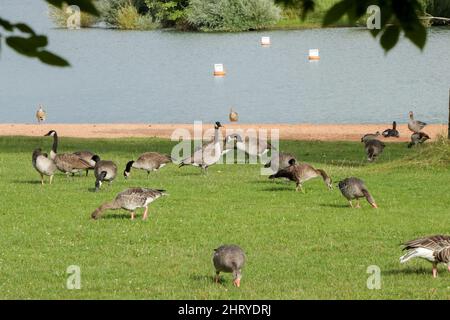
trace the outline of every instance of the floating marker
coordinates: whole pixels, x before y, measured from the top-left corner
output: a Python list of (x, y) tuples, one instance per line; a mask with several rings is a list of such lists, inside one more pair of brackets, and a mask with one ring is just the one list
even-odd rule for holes
[(261, 39), (261, 45), (264, 46), (269, 46), (271, 45), (271, 41), (270, 37), (266, 36), (263, 36)]
[(319, 51), (319, 49), (310, 49), (309, 51), (309, 55), (308, 59), (311, 60), (320, 60)]
[(226, 73), (224, 69), (223, 64), (214, 64), (214, 76), (225, 76)]

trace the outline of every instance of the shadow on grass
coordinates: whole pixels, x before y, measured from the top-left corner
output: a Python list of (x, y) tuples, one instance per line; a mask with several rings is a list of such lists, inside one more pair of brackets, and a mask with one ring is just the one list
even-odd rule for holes
[(397, 269), (393, 269), (385, 271), (383, 271), (383, 275), (390, 275), (394, 276), (403, 274), (406, 275), (416, 274), (417, 275), (421, 275), (425, 274), (431, 276), (432, 273), (431, 268), (427, 269), (423, 267), (419, 267), (421, 268), (413, 268)]
[[(13, 180), (15, 181), (11, 181), (15, 184), (34, 184), (32, 185), (38, 184), (40, 185), (41, 184), (40, 180)], [(47, 183), (49, 182), (45, 182), (45, 185), (49, 184)]]
[[(295, 186), (283, 185), (285, 186), (275, 186), (267, 188), (260, 189), (263, 191), (269, 192), (280, 191), (286, 191), (295, 192)], [(301, 193), (300, 191), (296, 193)]]
[(347, 204), (332, 204), (326, 203), (325, 203), (318, 204), (322, 207), (337, 208), (353, 209)]
[(196, 281), (204, 283), (210, 283), (216, 285), (224, 285), (228, 282), (222, 277), (219, 278), (219, 283), (215, 283), (215, 277), (210, 275), (204, 275), (192, 274), (190, 277), (190, 279)]
[[(131, 220), (131, 214), (124, 213), (121, 213), (117, 214), (107, 214), (103, 215), (99, 218), (96, 220), (103, 220), (114, 219)], [(136, 213), (135, 220), (141, 220), (141, 217), (137, 214)]]

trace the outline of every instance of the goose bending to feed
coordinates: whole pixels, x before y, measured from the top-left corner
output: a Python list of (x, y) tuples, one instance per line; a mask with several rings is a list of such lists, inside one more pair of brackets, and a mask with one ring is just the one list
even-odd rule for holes
[(53, 160), (49, 159), (47, 155), (48, 154), (42, 153), (41, 147), (33, 151), (32, 158), (32, 162), (33, 166), (39, 173), (41, 177), (41, 183), (43, 186), (44, 182), (44, 176), (49, 176), (49, 182), (51, 185), (53, 178), (55, 171), (56, 173), (57, 168)]
[(387, 129), (382, 132), (383, 137), (387, 138), (390, 137), (394, 137), (399, 138), (400, 135), (399, 134), (398, 130), (396, 128), (397, 126), (396, 121), (393, 121), (392, 128), (393, 129), (389, 128)]
[(238, 120), (238, 113), (233, 110), (233, 108), (231, 108), (230, 111), (229, 116), (229, 120), (232, 122), (237, 122)]
[(39, 108), (36, 113), (36, 117), (39, 125), (40, 124), (42, 124), (40, 123), (46, 120), (46, 113), (43, 109), (43, 106), (41, 105), (38, 106)]
[(357, 203), (356, 208), (360, 208), (359, 198), (365, 198), (373, 208), (378, 208), (377, 204), (369, 192), (365, 184), (361, 179), (355, 177), (351, 177), (343, 180), (338, 183), (338, 186), (343, 196), (348, 200), (351, 207), (353, 208), (352, 200), (356, 199)]
[(408, 129), (413, 132), (416, 133), (420, 132), (427, 124), (424, 122), (418, 120), (414, 120), (414, 115), (412, 111), (409, 112), (409, 117), (410, 119), (408, 123)]
[(117, 174), (117, 165), (112, 161), (104, 160), (100, 160), (100, 157), (98, 155), (94, 155), (91, 159), (95, 162), (94, 173), (94, 174), (96, 178), (95, 187), (95, 191), (99, 191), (103, 181), (107, 181), (111, 184), (114, 179), (116, 178)]
[(154, 152), (148, 152), (139, 156), (136, 161), (131, 160), (127, 164), (123, 174), (126, 180), (130, 176), (132, 167), (133, 168), (147, 171), (147, 178), (151, 171), (156, 171), (163, 167), (168, 163), (171, 162), (171, 157), (167, 155)]
[(296, 181), (296, 192), (300, 189), (303, 193), (304, 191), (302, 187), (303, 183), (313, 178), (321, 176), (327, 187), (331, 190), (332, 188), (332, 181), (325, 171), (321, 169), (316, 169), (307, 163), (303, 163), (297, 164), (294, 158), (289, 161), (289, 167), (282, 169), (278, 170), (278, 172), (270, 176), (269, 175), (269, 179), (280, 178), (287, 178), (292, 181)]
[(286, 153), (282, 152), (278, 153), (279, 152), (274, 152), (270, 160), (263, 166), (266, 168), (271, 168), (272, 172), (276, 172), (279, 170), (284, 169), (290, 166), (290, 165), (289, 161), (294, 160), (294, 162), (298, 162), (294, 155), (290, 153)]
[(268, 153), (271, 148), (274, 148), (267, 140), (247, 137), (246, 136), (245, 141), (240, 135), (235, 133), (227, 136), (226, 141), (228, 142), (233, 139), (237, 149), (243, 151), (249, 155), (254, 157), (261, 158), (267, 153)]
[(56, 131), (51, 130), (44, 136), (52, 136), (54, 140), (53, 143), (52, 149), (50, 153), (50, 159), (53, 160), (56, 166), (61, 172), (66, 173), (67, 176), (72, 173), (73, 174), (78, 172), (81, 170), (85, 170), (91, 167), (91, 165), (89, 162), (85, 161), (76, 155), (71, 153), (65, 154), (57, 154), (58, 142), (58, 136)]
[(235, 245), (223, 245), (218, 248), (214, 250), (213, 259), (213, 263), (216, 271), (215, 280), (217, 284), (220, 280), (220, 272), (233, 273), (233, 283), (236, 287), (240, 287), (240, 283), (242, 276), (242, 269), (245, 263), (246, 258), (244, 252), (239, 246)]
[(91, 164), (91, 167), (87, 169), (86, 170), (86, 176), (88, 176), (88, 174), (89, 170), (93, 170), (95, 166), (95, 162), (92, 158), (96, 155), (93, 152), (89, 151), (78, 151), (73, 153), (83, 160)]
[(366, 134), (361, 138), (361, 142), (365, 142), (364, 143), (368, 141), (376, 139), (379, 135), (380, 137), (380, 132), (378, 131), (375, 133), (370, 133)]
[(380, 156), (383, 151), (385, 147), (385, 144), (377, 139), (372, 139), (374, 140), (369, 140), (365, 142), (365, 150), (367, 155), (367, 159), (370, 163)]
[(403, 250), (407, 250), (407, 253), (400, 258), (400, 263), (405, 263), (411, 259), (416, 258), (421, 258), (427, 260), (433, 264), (432, 273), (433, 277), (436, 278), (438, 273), (437, 264), (442, 263), (446, 264), (450, 273), (450, 236), (442, 235), (434, 235), (427, 237), (421, 238), (409, 241), (403, 244), (404, 247)]
[(411, 135), (411, 141), (408, 145), (408, 148), (410, 148), (413, 146), (421, 144), (430, 139), (430, 136), (425, 133), (421, 132), (416, 132)]
[(222, 126), (220, 122), (215, 122), (215, 133), (213, 141), (209, 142), (205, 144), (201, 147), (194, 151), (193, 155), (181, 161), (178, 167), (189, 165), (196, 166), (201, 168), (203, 173), (207, 173), (208, 167), (218, 162), (223, 152), (223, 148), (225, 144), (221, 140), (219, 136), (220, 132), (220, 129)]
[(123, 209), (129, 211), (131, 214), (132, 221), (135, 217), (135, 213), (136, 209), (141, 208), (145, 208), (142, 220), (146, 220), (148, 217), (148, 205), (155, 200), (161, 197), (166, 195), (165, 190), (161, 190), (141, 188), (129, 188), (119, 193), (113, 201), (107, 202), (103, 204), (94, 211), (91, 215), (92, 219), (97, 219), (101, 217), (101, 216), (105, 210), (112, 210)]

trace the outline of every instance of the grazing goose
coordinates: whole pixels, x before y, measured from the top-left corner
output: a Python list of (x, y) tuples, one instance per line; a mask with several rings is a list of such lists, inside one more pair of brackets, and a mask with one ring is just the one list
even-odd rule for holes
[(353, 208), (352, 199), (356, 199), (357, 203), (356, 208), (360, 208), (359, 198), (365, 197), (366, 199), (373, 208), (378, 208), (378, 207), (370, 193), (362, 180), (354, 177), (350, 177), (343, 180), (338, 183), (339, 188), (344, 197), (348, 200), (351, 207)]
[(81, 170), (85, 170), (91, 167), (90, 163), (83, 160), (75, 154), (57, 154), (58, 143), (58, 139), (57, 132), (51, 129), (45, 136), (52, 136), (54, 140), (53, 143), (52, 149), (50, 153), (50, 158), (55, 162), (56, 166), (61, 172), (66, 173), (67, 177), (71, 173), (73, 174), (78, 172)]
[(96, 178), (95, 187), (95, 191), (99, 191), (103, 181), (107, 181), (111, 184), (114, 179), (116, 178), (117, 174), (117, 165), (112, 161), (102, 160), (101, 161), (99, 156), (98, 155), (94, 155), (91, 159), (95, 162), (94, 173), (94, 174)]
[(430, 261), (433, 265), (432, 273), (434, 278), (436, 278), (438, 273), (437, 266), (438, 263), (446, 263), (450, 273), (450, 236), (442, 235), (434, 235), (409, 241), (403, 244), (404, 246), (403, 250), (407, 250), (407, 253), (400, 258), (400, 263), (404, 263), (414, 258), (421, 258)]
[(91, 215), (92, 219), (97, 219), (101, 217), (102, 213), (106, 210), (112, 210), (123, 209), (131, 212), (131, 219), (133, 220), (135, 217), (135, 212), (137, 208), (145, 208), (142, 220), (146, 220), (148, 217), (148, 205), (155, 200), (162, 196), (167, 195), (164, 190), (160, 190), (140, 188), (129, 188), (119, 193), (113, 201), (107, 202), (103, 204), (94, 211)]
[(156, 171), (163, 167), (168, 163), (171, 162), (171, 157), (167, 155), (154, 152), (148, 152), (139, 156), (136, 161), (129, 161), (127, 164), (123, 174), (126, 180), (130, 176), (131, 172), (131, 168), (139, 169), (147, 171), (147, 178), (151, 171)]
[(220, 280), (220, 272), (233, 273), (233, 283), (235, 287), (240, 287), (240, 281), (242, 277), (242, 273), (241, 270), (245, 263), (246, 258), (244, 252), (239, 246), (235, 245), (223, 245), (218, 248), (214, 249), (213, 262), (216, 272), (215, 281), (217, 284)]
[(295, 163), (297, 161), (295, 157), (295, 156), (289, 153), (279, 152), (281, 153), (275, 152), (272, 156), (270, 160), (263, 166), (266, 168), (271, 168), (272, 172), (276, 172), (279, 170), (284, 169), (290, 166), (290, 165), (289, 161), (293, 159)]
[(361, 138), (361, 142), (365, 142), (364, 143), (371, 140), (376, 139), (379, 135), (380, 137), (380, 133), (378, 130), (377, 132), (373, 134), (373, 133), (366, 134)]
[(230, 111), (229, 116), (229, 120), (232, 122), (237, 122), (238, 120), (238, 113), (233, 110), (233, 108), (231, 108)]
[(421, 144), (430, 139), (430, 135), (429, 137), (426, 133), (420, 132), (416, 132), (411, 135), (411, 141), (408, 145), (408, 148), (410, 148), (413, 146)]
[(36, 117), (39, 125), (40, 124), (42, 124), (40, 123), (46, 120), (46, 113), (43, 109), (43, 106), (41, 105), (38, 106), (39, 108), (36, 113)]
[(387, 129), (382, 132), (383, 137), (387, 138), (390, 137), (394, 137), (399, 138), (399, 133), (397, 129), (396, 128), (397, 126), (396, 121), (393, 121), (392, 128), (393, 129), (389, 128)]
[(296, 191), (300, 190), (303, 192), (302, 184), (307, 181), (311, 179), (316, 177), (321, 176), (329, 189), (332, 189), (332, 181), (325, 171), (321, 169), (316, 169), (310, 165), (305, 163), (297, 164), (296, 163), (295, 159), (289, 159), (289, 167), (282, 169), (278, 170), (276, 174), (269, 176), (269, 179), (280, 178), (287, 178), (292, 181), (296, 181)]
[(409, 112), (409, 117), (410, 119), (408, 123), (408, 126), (409, 130), (415, 133), (417, 133), (421, 131), (427, 124), (424, 122), (418, 120), (414, 120), (414, 116), (412, 111)]
[(91, 167), (87, 169), (86, 170), (86, 176), (88, 176), (88, 174), (89, 170), (93, 170), (95, 166), (95, 163), (92, 158), (95, 154), (89, 151), (78, 151), (73, 153), (83, 160), (91, 164)]
[(39, 173), (41, 177), (41, 183), (43, 186), (44, 182), (44, 175), (51, 177), (49, 178), (49, 182), (51, 185), (53, 178), (54, 174), (57, 169), (56, 165), (55, 164), (52, 160), (48, 158), (47, 154), (43, 153), (42, 152), (41, 148), (37, 148), (39, 149), (35, 149), (32, 155), (32, 162), (33, 166)]
[(370, 162), (374, 161), (378, 156), (380, 156), (383, 151), (385, 147), (384, 143), (376, 139), (372, 139), (374, 140), (369, 140), (365, 142), (365, 149), (367, 156), (367, 160)]
[(255, 156), (260, 158), (268, 152), (272, 147), (272, 146), (267, 140), (263, 139), (251, 139), (248, 137), (246, 137), (245, 142), (240, 135), (235, 133), (227, 136), (227, 142), (234, 139), (236, 148), (246, 153), (250, 156)]
[(213, 141), (209, 142), (205, 144), (201, 147), (194, 151), (193, 155), (183, 160), (178, 166), (181, 167), (187, 165), (191, 165), (196, 166), (201, 168), (203, 173), (207, 173), (208, 167), (218, 162), (223, 152), (224, 143), (219, 138), (220, 129), (222, 126), (220, 122), (215, 122), (215, 133)]

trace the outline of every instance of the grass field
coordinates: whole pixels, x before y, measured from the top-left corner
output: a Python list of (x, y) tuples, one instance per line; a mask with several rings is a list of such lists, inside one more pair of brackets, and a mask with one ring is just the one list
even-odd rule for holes
[[(438, 279), (432, 279), (430, 263), (423, 261), (412, 261), (405, 265), (399, 265), (400, 243), (415, 237), (439, 233), (449, 234), (450, 194), (449, 146), (444, 144), (439, 147), (424, 146), (421, 151), (407, 149), (404, 143), (389, 143), (378, 163), (366, 164), (362, 144), (354, 142), (317, 142), (281, 141), (281, 150), (293, 152), (301, 159), (329, 172), (334, 181), (350, 176), (357, 176), (364, 179), (380, 208), (373, 209), (364, 201), (361, 209), (350, 209), (338, 190), (328, 191), (320, 178), (305, 183), (306, 194), (294, 192), (294, 184), (281, 181), (271, 181), (260, 175), (260, 165), (217, 165), (210, 168), (208, 176), (200, 176), (198, 168), (169, 166), (147, 178), (145, 172), (134, 171), (127, 182), (121, 175), (110, 188), (106, 184), (100, 193), (93, 193), (94, 181), (93, 175), (68, 179), (61, 174), (56, 175), (53, 185), (40, 186), (38, 173), (31, 166), (31, 152), (37, 146), (50, 151), (52, 138), (1, 137), (0, 142), (0, 242), (0, 298), (103, 299), (357, 299), (405, 298), (450, 299), (450, 274), (442, 264)], [(60, 153), (88, 149), (117, 162), (122, 173), (125, 163), (145, 151), (170, 152), (174, 142), (156, 139), (89, 140), (60, 138)], [(155, 201), (149, 208), (150, 219), (130, 221), (128, 212), (108, 211), (102, 220), (92, 221), (89, 214), (100, 204), (113, 198), (117, 192), (132, 186), (138, 186), (167, 189), (170, 196)], [(246, 251), (247, 259), (240, 288), (233, 288), (230, 274), (224, 275), (221, 286), (212, 282), (214, 272), (211, 260), (213, 249), (224, 243), (236, 243)], [(77, 264), (81, 269), (81, 290), (67, 290), (66, 285), (66, 267)], [(366, 285), (369, 265), (377, 265), (381, 268), (382, 284), (381, 290), (369, 290)]]

